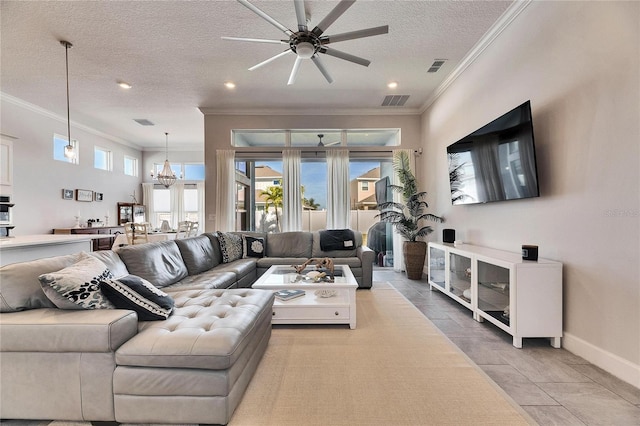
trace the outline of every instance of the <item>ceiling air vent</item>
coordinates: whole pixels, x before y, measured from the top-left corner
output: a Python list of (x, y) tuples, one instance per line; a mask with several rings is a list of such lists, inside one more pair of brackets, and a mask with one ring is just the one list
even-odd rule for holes
[(432, 64), (430, 68), (429, 68), (427, 72), (430, 73), (434, 73), (438, 71), (445, 62), (447, 60), (443, 59), (436, 59)]
[(409, 95), (387, 95), (384, 99), (381, 106), (399, 107), (404, 106), (409, 97)]
[(147, 119), (134, 119), (134, 121), (143, 126), (154, 126), (155, 124)]

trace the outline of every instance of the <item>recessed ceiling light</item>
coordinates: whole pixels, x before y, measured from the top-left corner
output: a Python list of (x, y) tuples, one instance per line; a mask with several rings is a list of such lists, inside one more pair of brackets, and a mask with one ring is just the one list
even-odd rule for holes
[(225, 82), (224, 84), (226, 88), (230, 89), (234, 89), (236, 87), (235, 83), (228, 81), (230, 82)]
[(394, 81), (387, 84), (388, 88), (393, 89), (397, 88), (398, 87), (398, 83)]
[(123, 81), (118, 81), (118, 84), (121, 88), (126, 89), (130, 89), (133, 87), (130, 84)]

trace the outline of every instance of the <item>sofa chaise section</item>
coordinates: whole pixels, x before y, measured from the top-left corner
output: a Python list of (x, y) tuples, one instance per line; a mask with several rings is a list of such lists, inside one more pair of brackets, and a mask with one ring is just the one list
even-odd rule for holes
[(119, 348), (116, 354), (117, 367), (114, 376), (115, 418), (120, 422), (135, 423), (148, 422), (171, 423), (208, 423), (225, 424), (229, 421), (260, 361), (270, 337), (273, 293), (251, 289), (231, 289), (227, 290), (185, 290), (172, 293), (176, 303), (175, 311), (169, 319), (159, 322), (141, 322), (139, 333)]

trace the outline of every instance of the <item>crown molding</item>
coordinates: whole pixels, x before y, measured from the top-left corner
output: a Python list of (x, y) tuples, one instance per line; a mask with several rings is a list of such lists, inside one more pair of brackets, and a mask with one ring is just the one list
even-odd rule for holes
[[(66, 124), (68, 119), (41, 107), (5, 93), (0, 92), (0, 101), (4, 101), (47, 118), (55, 120)], [(142, 151), (142, 147), (131, 142), (109, 134), (100, 131), (72, 120), (70, 122), (73, 127), (122, 145)]]
[(420, 109), (420, 113), (424, 113), (446, 90), (470, 65), (474, 63), (477, 59), (516, 18), (520, 13), (528, 7), (532, 0), (515, 0), (512, 4), (467, 54), (456, 67), (434, 91), (432, 95), (428, 98)]
[(420, 108), (386, 107), (388, 109), (374, 108), (359, 108), (355, 109), (351, 108), (342, 109), (330, 108), (275, 108), (253, 109), (249, 108), (245, 109), (223, 109), (212, 107), (199, 107), (199, 110), (205, 115), (269, 115), (273, 116), (278, 115), (296, 115), (305, 116), (309, 115), (338, 116), (355, 116), (359, 115), (366, 116), (377, 115), (381, 116), (386, 115), (420, 115), (422, 112)]

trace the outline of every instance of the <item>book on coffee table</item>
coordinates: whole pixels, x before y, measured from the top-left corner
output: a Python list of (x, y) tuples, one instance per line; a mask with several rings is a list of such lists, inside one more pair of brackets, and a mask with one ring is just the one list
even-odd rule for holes
[(276, 298), (280, 300), (285, 301), (306, 295), (304, 290), (296, 289), (298, 290), (281, 290), (277, 291), (274, 293)]

